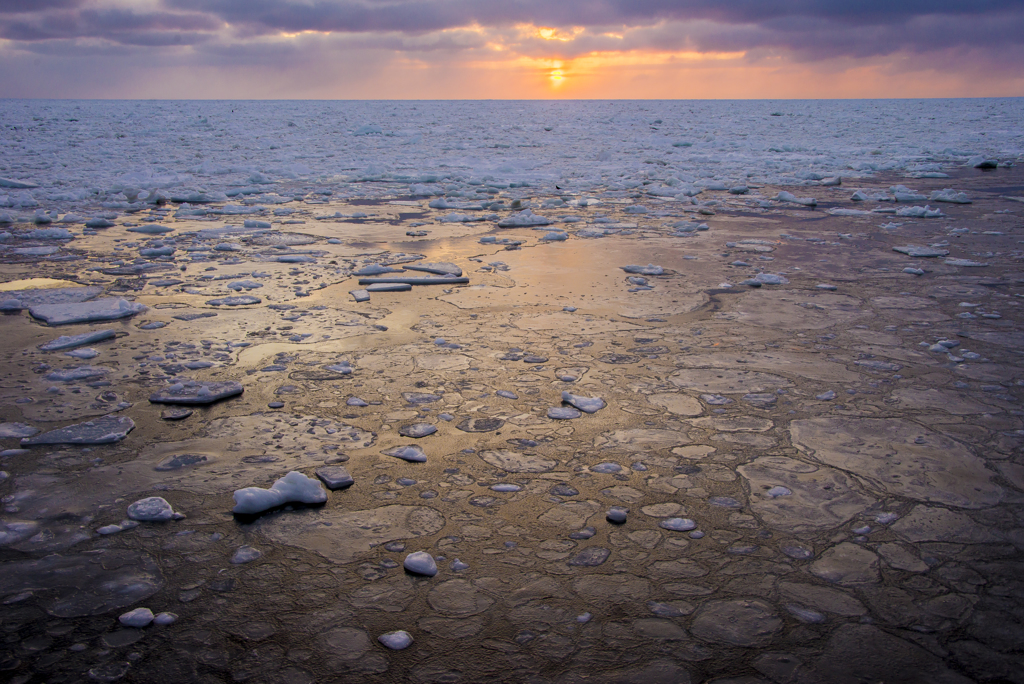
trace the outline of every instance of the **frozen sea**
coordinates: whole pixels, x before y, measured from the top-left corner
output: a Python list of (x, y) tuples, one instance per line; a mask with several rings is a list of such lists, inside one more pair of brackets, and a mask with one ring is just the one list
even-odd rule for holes
[(18, 684), (71, 682), (690, 683), (1019, 682), (1024, 611), (1024, 99), (866, 101), (364, 102), (0, 101), (0, 657), (0, 679)]
[[(1024, 99), (973, 100), (444, 102), (190, 101), (0, 101), (4, 135), (0, 174), (41, 186), (30, 195), (47, 208), (63, 209), (84, 201), (120, 202), (124, 189), (159, 189), (173, 197), (257, 197), (278, 182), (360, 196), (368, 180), (416, 186), (414, 194), (434, 194), (457, 183), (464, 192), (524, 183), (543, 190), (635, 189), (639, 184), (764, 183), (799, 186), (839, 175), (856, 178), (892, 170), (915, 177), (941, 173), (978, 155), (1015, 161), (1024, 153)], [(19, 195), (0, 199), (0, 204), (18, 208)]]

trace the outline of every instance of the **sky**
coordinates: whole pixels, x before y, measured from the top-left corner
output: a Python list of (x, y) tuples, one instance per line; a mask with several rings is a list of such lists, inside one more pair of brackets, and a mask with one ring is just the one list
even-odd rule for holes
[(357, 99), (672, 99), (967, 97), (1024, 96), (1024, 0), (0, 0), (0, 98)]

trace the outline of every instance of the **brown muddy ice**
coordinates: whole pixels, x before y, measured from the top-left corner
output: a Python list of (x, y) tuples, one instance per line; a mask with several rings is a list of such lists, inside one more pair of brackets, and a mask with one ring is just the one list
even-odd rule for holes
[[(390, 186), (365, 184), (375, 213), (355, 223), (332, 217), (348, 204), (298, 206), (289, 224), (229, 233), (195, 219), (176, 220), (162, 207), (66, 242), (34, 241), (16, 224), (4, 262), (0, 490), (0, 678), (8, 682), (619, 682), (654, 683), (1024, 682), (1024, 220), (1024, 175), (1014, 167), (938, 180), (877, 177), (854, 186), (799, 188), (817, 207), (772, 200), (782, 188), (754, 188), (745, 196), (705, 192), (700, 207), (638, 196), (572, 210), (534, 208), (553, 225), (500, 229), (492, 222), (446, 223), (423, 201), (389, 195)], [(234, 490), (271, 485), (292, 470), (333, 484), (324, 505), (286, 504), (259, 515), (233, 516)], [(397, 270), (426, 261), (470, 280), (361, 294), (356, 272), (375, 265)], [(951, 186), (972, 203), (852, 201), (856, 188), (873, 198), (900, 183), (925, 196)], [(167, 520), (129, 519), (128, 506), (150, 496), (166, 500), (149, 507)], [(174, 230), (163, 235), (125, 231), (156, 220)], [(379, 637), (405, 631), (412, 643), (393, 651)], [(150, 396), (183, 398), (188, 410), (150, 402)], [(432, 556), (437, 574), (422, 574), (422, 557), (417, 551)]]

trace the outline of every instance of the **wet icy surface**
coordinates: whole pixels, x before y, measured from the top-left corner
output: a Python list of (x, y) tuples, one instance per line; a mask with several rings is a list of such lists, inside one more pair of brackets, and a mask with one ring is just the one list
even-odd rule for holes
[[(679, 103), (598, 105), (568, 125), (570, 110), (532, 104), (507, 128), (477, 118), (477, 104), (441, 122), (432, 103), (352, 107), (342, 121), (327, 104), (252, 106), (231, 120), (222, 104), (2, 103), (14, 137), (0, 174), (40, 185), (0, 192), (3, 334), (0, 392), (0, 670), (5, 681), (248, 682), (674, 682), (1019, 681), (1024, 628), (1024, 316), (1024, 179), (1019, 171), (1022, 114), (1019, 101), (979, 101), (919, 110), (882, 102), (889, 118), (864, 120), (867, 105), (787, 104), (725, 122), (678, 114)], [(608, 152), (583, 130), (624, 130)], [(966, 163), (978, 153), (1003, 163), (985, 172)], [(56, 128), (70, 143), (36, 156)], [(108, 163), (111, 154), (134, 160), (131, 171)], [(164, 118), (158, 126), (141, 115), (147, 105)]]

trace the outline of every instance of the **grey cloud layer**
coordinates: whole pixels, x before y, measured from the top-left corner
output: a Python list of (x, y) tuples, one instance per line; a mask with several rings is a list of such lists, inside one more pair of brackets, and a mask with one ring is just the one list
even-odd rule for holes
[[(728, 51), (781, 48), (809, 58), (877, 56), (902, 51), (921, 52), (950, 47), (988, 49), (1024, 46), (1024, 0), (730, 0), (163, 0), (158, 10), (97, 9), (97, 4), (73, 0), (0, 0), (0, 36), (30, 50), (62, 41), (98, 40), (126, 46), (237, 44), (261, 36), (308, 31), (344, 33), (351, 45), (396, 50), (424, 48), (419, 38), (443, 30), (477, 25), (508, 38), (524, 53), (547, 52), (570, 57), (596, 50), (645, 49), (671, 50), (688, 49)], [(508, 29), (518, 23), (561, 27), (580, 26), (590, 28), (568, 43), (515, 38)], [(433, 49), (461, 49), (458, 41), (438, 40)], [(600, 34), (606, 29), (625, 35), (621, 40)]]

